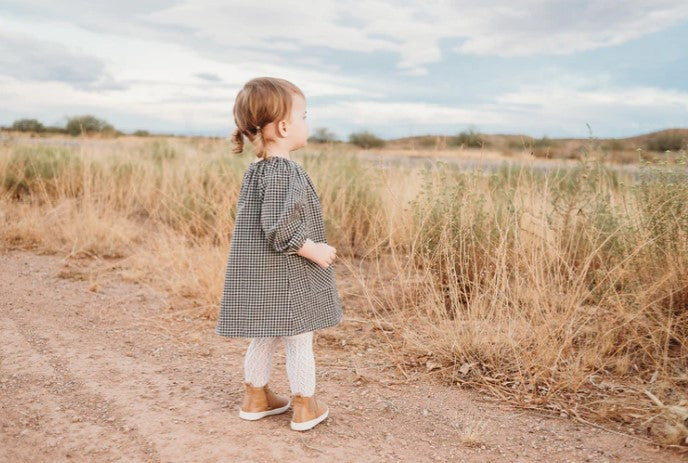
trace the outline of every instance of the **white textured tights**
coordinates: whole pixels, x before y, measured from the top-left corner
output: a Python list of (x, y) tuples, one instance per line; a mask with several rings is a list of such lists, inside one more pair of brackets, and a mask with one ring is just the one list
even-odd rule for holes
[[(286, 357), (286, 368), (292, 394), (296, 395), (313, 396), (315, 389), (315, 362), (312, 343), (313, 339), (313, 330), (293, 336), (281, 336), (284, 342)], [(252, 339), (246, 352), (244, 366), (245, 380), (255, 387), (265, 386), (269, 380), (272, 368), (273, 358), (280, 337), (259, 337)]]

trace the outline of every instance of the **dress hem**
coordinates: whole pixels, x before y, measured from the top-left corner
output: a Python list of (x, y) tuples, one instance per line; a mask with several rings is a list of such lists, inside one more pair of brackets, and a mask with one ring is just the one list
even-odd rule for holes
[(245, 331), (239, 332), (222, 332), (216, 328), (214, 331), (216, 335), (223, 336), (221, 337), (236, 338), (273, 337), (292, 336), (304, 333), (310, 331), (315, 331), (333, 327), (341, 323), (343, 316), (337, 319), (334, 323), (329, 323), (318, 327), (301, 330), (297, 330), (294, 332), (277, 332), (269, 334), (264, 334), (264, 332), (259, 336), (251, 334)]

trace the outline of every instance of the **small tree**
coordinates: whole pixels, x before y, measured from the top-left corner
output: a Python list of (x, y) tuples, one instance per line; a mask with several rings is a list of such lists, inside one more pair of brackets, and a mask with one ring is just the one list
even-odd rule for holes
[(385, 145), (385, 141), (372, 133), (367, 131), (363, 131), (350, 134), (349, 139), (350, 142), (355, 145), (364, 148), (374, 148), (381, 147)]
[(467, 131), (463, 131), (457, 135), (449, 138), (447, 143), (451, 146), (461, 146), (473, 148), (479, 148), (487, 145), (488, 143), (482, 138), (481, 134), (473, 129)]
[(45, 126), (36, 119), (19, 119), (14, 122), (10, 128), (12, 130), (24, 132), (45, 132)]
[(65, 130), (71, 135), (76, 135), (94, 133), (111, 132), (115, 132), (114, 127), (103, 120), (99, 119), (92, 115), (82, 115), (80, 116), (76, 116), (68, 119)]
[(321, 128), (316, 128), (313, 135), (309, 137), (309, 141), (312, 141), (318, 143), (323, 143), (336, 141), (337, 139), (336, 135), (328, 130), (328, 129), (324, 127), (319, 127)]

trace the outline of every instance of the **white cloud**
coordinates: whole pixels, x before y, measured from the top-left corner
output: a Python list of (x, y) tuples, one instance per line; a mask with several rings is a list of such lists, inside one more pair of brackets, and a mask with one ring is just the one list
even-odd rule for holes
[(309, 114), (332, 121), (340, 121), (360, 125), (384, 125), (411, 124), (423, 126), (434, 126), (461, 125), (474, 123), (478, 121), (485, 124), (495, 124), (505, 122), (505, 117), (500, 114), (499, 108), (488, 106), (472, 109), (423, 103), (399, 102), (347, 101), (328, 105), (319, 106), (309, 110)]
[[(174, 126), (174, 130), (222, 130), (232, 125), (231, 110), (234, 96), (244, 82), (257, 75), (279, 75), (298, 83), (309, 98), (331, 95), (381, 97), (372, 84), (367, 90), (365, 83), (348, 77), (253, 57), (253, 61), (231, 60), (215, 60), (181, 44), (160, 42), (153, 39), (118, 35), (112, 32), (96, 32), (67, 23), (43, 20), (32, 22), (0, 17), (0, 78), (2, 82), (0, 94), (6, 114), (28, 114), (32, 110), (35, 117), (42, 113), (54, 118), (70, 115), (77, 109), (93, 111), (98, 116), (127, 111), (134, 117), (149, 117)], [(120, 128), (128, 129), (127, 121), (117, 121)], [(30, 37), (21, 30), (33, 30)]]
[[(226, 130), (232, 123), (230, 114), (234, 96), (243, 83), (254, 76), (278, 75), (298, 84), (306, 93), (312, 113), (323, 125), (398, 126), (437, 128), (477, 123), (481, 128), (512, 127), (532, 131), (533, 127), (561, 129), (581, 126), (581, 120), (595, 119), (601, 127), (635, 124), (631, 112), (638, 109), (660, 121), (674, 121), (686, 116), (686, 93), (650, 87), (615, 88), (612, 75), (598, 73), (590, 76), (544, 67), (519, 90), (506, 92), (470, 106), (417, 102), (418, 95), (436, 97), (440, 90), (425, 87), (429, 64), (459, 57), (442, 55), (443, 47), (452, 47), (457, 53), (508, 56), (570, 53), (618, 44), (660, 30), (688, 17), (687, 1), (644, 1), (577, 0), (508, 2), (504, 0), (483, 2), (437, 0), (432, 2), (377, 0), (304, 3), (294, 0), (258, 3), (209, 0), (92, 2), (77, 0), (49, 3), (36, 0), (3, 1), (0, 23), (0, 94), (5, 116), (33, 111), (34, 116), (63, 114), (87, 108), (98, 115), (116, 114), (120, 121), (112, 120), (119, 128), (138, 128), (125, 119), (157, 121), (173, 130)], [(358, 75), (345, 75), (339, 53), (390, 58), (397, 74), (414, 77), (396, 81), (390, 72), (376, 76), (367, 68)], [(392, 93), (414, 101), (388, 101)]]
[[(323, 47), (343, 51), (395, 53), (400, 57), (397, 66), (404, 74), (423, 76), (427, 72), (422, 65), (442, 60), (440, 42), (454, 41), (459, 43), (453, 50), (459, 53), (506, 56), (517, 56), (541, 54), (565, 54), (619, 44), (663, 29), (688, 17), (688, 3), (682, 0), (645, 2), (641, 0), (626, 1), (622, 3), (606, 0), (525, 0), (517, 3), (503, 0), (484, 2), (463, 1), (405, 2), (375, 0), (304, 3), (296, 0), (283, 1), (269, 5), (233, 1), (217, 2), (213, 0), (185, 0), (168, 8), (146, 15), (146, 19), (161, 25), (189, 28), (197, 38), (215, 43), (221, 47), (256, 48), (277, 54), (281, 50), (297, 51), (306, 47)], [(344, 18), (352, 19), (351, 24), (346, 24)]]
[(581, 89), (575, 87), (555, 85), (548, 86), (534, 86), (496, 96), (494, 102), (503, 112), (511, 127), (532, 131), (531, 127), (537, 127), (540, 132), (552, 131), (573, 136), (587, 136), (586, 123), (590, 125), (597, 134), (610, 135), (609, 127), (612, 126), (617, 134), (656, 130), (663, 128), (684, 126), (688, 118), (688, 93), (679, 91), (650, 87)]
[(473, 20), (463, 25), (468, 28), (465, 32), (466, 41), (454, 48), (459, 53), (467, 53), (506, 56), (519, 56), (539, 54), (567, 54), (620, 44), (666, 28), (688, 18), (688, 3), (682, 0), (662, 0), (649, 2), (641, 0), (629, 0), (622, 2), (607, 0), (562, 0), (558, 1), (544, 0), (525, 0), (517, 3), (500, 1), (474, 3), (468, 2), (452, 2), (456, 13), (461, 11)]
[(240, 61), (260, 61), (287, 64), (281, 55), (285, 52), (298, 52), (315, 48), (362, 53), (381, 52), (398, 56), (397, 67), (402, 74), (422, 76), (428, 72), (423, 66), (442, 60), (441, 44), (449, 45), (455, 52), (484, 55), (519, 56), (542, 54), (565, 54), (620, 44), (657, 31), (688, 18), (688, 3), (683, 0), (628, 0), (620, 3), (611, 0), (525, 0), (518, 2), (499, 0), (479, 2), (464, 0), (406, 1), (378, 0), (322, 2), (307, 3), (296, 0), (254, 3), (232, 0), (185, 0), (177, 1), (95, 3), (82, 0), (68, 0), (52, 5), (35, 0), (5, 1), (8, 10), (45, 19), (68, 21), (88, 30), (179, 44), (216, 60)]
[(336, 131), (342, 126), (351, 131), (366, 128), (396, 136), (430, 133), (454, 133), (473, 125), (483, 132), (542, 134), (558, 133), (562, 136), (588, 137), (588, 123), (598, 137), (600, 131), (606, 131), (612, 120), (619, 133), (656, 130), (663, 127), (680, 126), (682, 121), (688, 120), (688, 93), (649, 87), (637, 87), (625, 89), (584, 90), (566, 86), (552, 85), (525, 88), (521, 90), (497, 95), (490, 101), (468, 107), (406, 102), (389, 103), (385, 102), (353, 101), (309, 108), (310, 117), (316, 122), (313, 127), (329, 125)]
[(555, 113), (563, 109), (568, 110), (579, 108), (585, 108), (589, 111), (604, 107), (617, 108), (621, 110), (633, 108), (649, 108), (682, 111), (688, 111), (688, 93), (651, 87), (615, 88), (610, 88), (594, 90), (580, 90), (567, 86), (553, 86), (551, 87), (541, 87), (527, 88), (514, 92), (510, 92), (500, 95), (495, 99), (496, 103), (506, 106), (516, 107), (520, 105), (535, 107), (544, 113)]
[(3, 74), (24, 80), (69, 82), (76, 86), (87, 88), (108, 88), (113, 86), (112, 79), (104, 70), (105, 66), (103, 61), (94, 56), (70, 51), (66, 46), (45, 40), (38, 40), (30, 35), (0, 31), (0, 68)]

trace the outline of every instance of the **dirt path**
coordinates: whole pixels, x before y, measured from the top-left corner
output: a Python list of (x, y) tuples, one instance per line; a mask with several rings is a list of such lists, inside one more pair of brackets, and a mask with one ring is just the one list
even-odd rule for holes
[[(340, 326), (317, 332), (315, 339), (319, 397), (331, 406), (330, 418), (312, 430), (301, 434), (288, 428), (289, 412), (250, 423), (236, 416), (242, 396), (243, 360), (247, 340), (222, 338), (213, 333), (213, 322), (176, 316), (163, 293), (113, 277), (92, 293), (88, 282), (70, 278), (83, 263), (70, 262), (58, 256), (43, 256), (12, 250), (0, 256), (0, 462), (111, 461), (196, 462), (252, 461), (398, 461), (535, 462), (582, 461), (666, 462), (683, 461), (680, 455), (658, 450), (641, 441), (581, 425), (565, 419), (510, 409), (470, 391), (442, 386), (425, 377), (401, 385), (379, 351), (357, 348), (356, 337), (368, 335), (360, 323), (345, 320)], [(272, 384), (279, 393), (288, 393), (283, 347), (275, 359)]]

